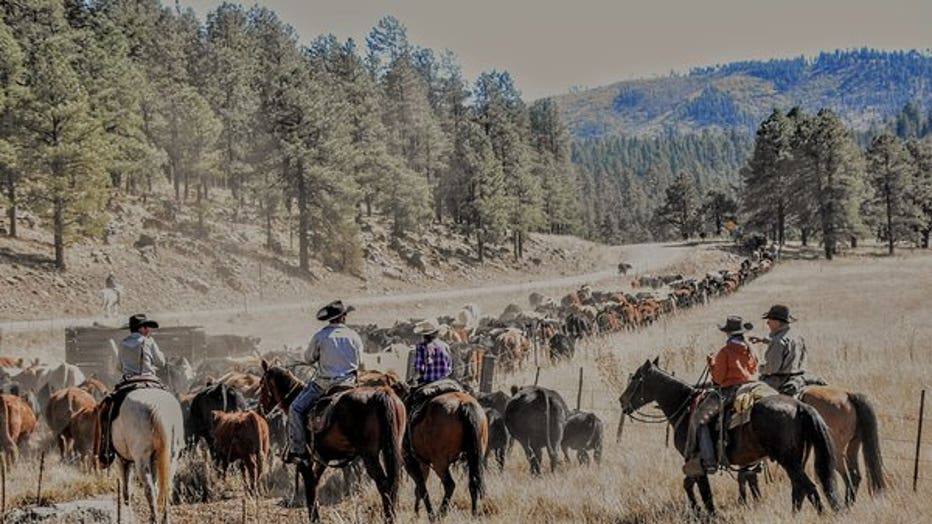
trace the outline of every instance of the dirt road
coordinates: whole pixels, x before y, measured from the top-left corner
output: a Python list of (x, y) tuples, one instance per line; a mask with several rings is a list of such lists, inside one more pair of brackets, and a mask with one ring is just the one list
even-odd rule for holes
[[(211, 333), (249, 334), (262, 337), (264, 349), (304, 343), (317, 324), (312, 315), (320, 305), (335, 298), (341, 298), (359, 308), (351, 322), (387, 324), (402, 319), (453, 314), (466, 302), (476, 303), (485, 314), (497, 314), (510, 302), (526, 307), (528, 293), (535, 291), (557, 295), (587, 283), (597, 287), (611, 286), (616, 289), (626, 287), (629, 278), (618, 276), (616, 263), (599, 271), (556, 278), (535, 279), (529, 274), (527, 282), (490, 284), (477, 287), (385, 295), (323, 296), (296, 303), (251, 304), (246, 298), (242, 307), (210, 310), (153, 312), (148, 316), (168, 325), (200, 324)], [(688, 258), (698, 248), (679, 244), (637, 244), (617, 247), (618, 261), (626, 261), (634, 267), (628, 274), (654, 272)], [(0, 333), (35, 332), (58, 333), (67, 326), (90, 325), (96, 322), (116, 326), (120, 320), (99, 317), (59, 318), (0, 323)], [(48, 359), (63, 359), (63, 349), (49, 348)], [(17, 348), (5, 347), (4, 352), (18, 353)]]

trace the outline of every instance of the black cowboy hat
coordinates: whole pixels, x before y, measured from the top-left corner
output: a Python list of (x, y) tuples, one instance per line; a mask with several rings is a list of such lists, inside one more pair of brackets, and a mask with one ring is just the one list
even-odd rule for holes
[(344, 315), (355, 310), (354, 306), (345, 306), (341, 300), (337, 300), (328, 304), (319, 310), (316, 315), (317, 320), (322, 321), (329, 321)]
[(728, 334), (743, 334), (753, 329), (753, 324), (744, 322), (740, 316), (729, 316), (726, 321), (725, 325), (719, 327), (720, 330)]
[(771, 319), (780, 321), (786, 323), (794, 322), (797, 319), (790, 315), (788, 307), (784, 305), (777, 304), (772, 306), (762, 317), (764, 319)]
[(159, 328), (159, 325), (156, 321), (147, 319), (146, 314), (135, 314), (129, 318), (128, 324), (124, 325), (123, 329), (128, 329), (133, 332), (137, 331), (140, 327)]

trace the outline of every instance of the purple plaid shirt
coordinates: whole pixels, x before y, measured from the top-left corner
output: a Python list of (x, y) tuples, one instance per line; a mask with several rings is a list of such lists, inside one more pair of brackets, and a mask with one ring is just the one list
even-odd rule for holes
[(423, 342), (417, 345), (415, 356), (414, 367), (418, 374), (421, 383), (430, 383), (448, 377), (452, 372), (452, 360), (448, 345), (440, 339), (434, 339), (429, 342)]

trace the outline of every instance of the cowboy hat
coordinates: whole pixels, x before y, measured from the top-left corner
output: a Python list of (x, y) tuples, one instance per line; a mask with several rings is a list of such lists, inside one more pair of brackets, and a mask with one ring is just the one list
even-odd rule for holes
[(770, 319), (788, 323), (792, 322), (796, 320), (792, 315), (790, 315), (788, 307), (784, 305), (777, 304), (772, 306), (762, 317), (764, 319)]
[(740, 316), (733, 316), (728, 317), (725, 324), (723, 326), (719, 326), (719, 330), (731, 335), (742, 334), (747, 332), (753, 329), (753, 325), (750, 323), (745, 323)]
[(326, 305), (317, 312), (316, 317), (318, 321), (328, 321), (346, 315), (346, 314), (355, 310), (354, 306), (345, 306), (341, 300), (336, 300)]
[(146, 314), (136, 314), (128, 318), (129, 319), (128, 323), (121, 328), (124, 329), (128, 329), (133, 332), (134, 332), (143, 327), (155, 328), (159, 328), (159, 325), (156, 321), (147, 319)]
[(414, 334), (424, 335), (437, 334), (440, 330), (440, 326), (434, 320), (430, 319), (426, 319), (417, 323), (413, 329)]

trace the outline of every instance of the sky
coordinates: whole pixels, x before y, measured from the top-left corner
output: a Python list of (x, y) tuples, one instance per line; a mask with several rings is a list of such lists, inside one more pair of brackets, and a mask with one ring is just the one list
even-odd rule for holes
[[(293, 26), (306, 43), (321, 34), (332, 33), (341, 39), (351, 37), (364, 46), (365, 36), (382, 16), (393, 15), (407, 27), (410, 43), (435, 50), (450, 49), (455, 53), (467, 79), (474, 80), (482, 71), (503, 70), (510, 72), (526, 100), (564, 93), (574, 86), (595, 87), (619, 81), (688, 71), (690, 67), (720, 64), (738, 60), (816, 55), (820, 51), (861, 47), (929, 50), (932, 46), (932, 0), (570, 0), (555, 2), (548, 0), (382, 0), (258, 0), (245, 0), (244, 5), (257, 3), (275, 10), (281, 19)], [(193, 7), (201, 19), (222, 1), (218, 0), (178, 0), (183, 7)]]

